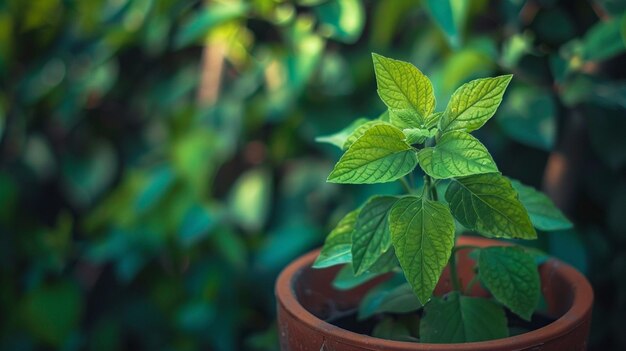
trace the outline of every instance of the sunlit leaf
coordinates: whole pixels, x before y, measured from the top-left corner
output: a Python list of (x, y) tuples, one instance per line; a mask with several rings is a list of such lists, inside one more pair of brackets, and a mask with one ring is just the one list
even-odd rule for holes
[(399, 261), (407, 280), (423, 305), (429, 300), (443, 270), (449, 259), (454, 242), (455, 229), (454, 220), (447, 206), (442, 203), (414, 196), (409, 196), (399, 199), (391, 210), (389, 221), (392, 241)]
[(528, 215), (527, 211), (519, 200), (518, 195), (508, 179), (497, 173), (489, 173), (487, 174), (475, 175), (456, 179), (451, 182), (446, 192), (445, 197), (455, 218), (466, 228), (477, 231), (488, 236), (510, 238), (535, 239), (537, 235)]
[(376, 125), (366, 131), (346, 152), (337, 163), (328, 178), (328, 182), (361, 184), (380, 183), (393, 181), (409, 173), (417, 165), (417, 157), (413, 148), (404, 141), (404, 134), (396, 128), (388, 125)]
[(365, 132), (371, 128), (376, 125), (390, 125), (384, 121), (378, 120), (371, 120), (361, 125), (352, 132), (346, 139), (343, 145), (343, 149), (345, 150), (349, 149), (352, 144), (358, 140)]
[(378, 93), (381, 99), (389, 108), (391, 123), (400, 128), (420, 128), (425, 127), (426, 118), (431, 115), (435, 107), (435, 102), (432, 85), (429, 79), (418, 69), (410, 63), (387, 58), (374, 53), (372, 54), (378, 89)]
[(364, 124), (366, 124), (369, 120), (365, 118), (359, 118), (354, 121), (348, 126), (336, 133), (330, 135), (317, 137), (315, 140), (322, 143), (328, 143), (336, 146), (341, 149), (345, 150), (344, 146), (349, 136), (358, 128)]
[(502, 100), (503, 95), (513, 75), (498, 76), (500, 77), (477, 79), (465, 84), (458, 88), (453, 94), (439, 123), (439, 128), (443, 131), (448, 131), (459, 130), (469, 132), (478, 129), (484, 125), (495, 113)]
[(474, 137), (467, 133), (458, 131), (444, 133), (434, 147), (428, 147), (421, 150), (418, 153), (419, 164), (425, 173), (436, 179), (445, 179), (455, 177), (459, 177), (477, 174), (497, 172), (498, 168), (486, 148)]
[(431, 138), (434, 137), (437, 131), (436, 129), (426, 130), (428, 129), (414, 128), (404, 129), (403, 132), (406, 137), (406, 142), (409, 144), (421, 144), (425, 142), (427, 138)]

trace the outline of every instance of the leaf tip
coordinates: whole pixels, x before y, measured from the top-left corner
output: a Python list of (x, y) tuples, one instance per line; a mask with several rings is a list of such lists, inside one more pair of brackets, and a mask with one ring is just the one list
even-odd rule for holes
[(376, 61), (383, 57), (383, 56), (377, 53), (373, 52), (371, 54), (373, 61)]

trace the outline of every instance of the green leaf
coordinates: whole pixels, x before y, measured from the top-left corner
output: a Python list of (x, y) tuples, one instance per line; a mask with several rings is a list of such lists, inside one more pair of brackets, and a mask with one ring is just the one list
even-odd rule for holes
[(387, 317), (378, 323), (377, 323), (372, 332), (372, 336), (377, 338), (390, 340), (415, 342), (420, 341), (411, 335), (410, 331), (407, 326), (400, 322), (396, 321), (391, 317)]
[(235, 229), (228, 226), (224, 226), (214, 235), (211, 238), (216, 251), (222, 258), (226, 262), (242, 272), (244, 271), (249, 263), (248, 249), (247, 244), (243, 237), (237, 232), (235, 232)]
[(404, 129), (403, 132), (406, 137), (406, 142), (409, 144), (420, 144), (424, 143), (426, 139), (430, 137), (434, 137), (437, 131), (435, 128), (431, 130), (418, 128), (411, 128), (409, 129)]
[(143, 214), (154, 208), (164, 199), (166, 194), (171, 190), (175, 180), (175, 174), (169, 165), (163, 165), (151, 172), (150, 177), (144, 188), (138, 195), (134, 204), (134, 211), (138, 214)]
[(445, 197), (449, 204), (453, 215), (464, 227), (488, 236), (510, 238), (535, 239), (537, 236), (526, 210), (518, 199), (518, 195), (508, 179), (497, 173), (476, 175), (453, 180), (448, 187)]
[(330, 135), (317, 137), (315, 141), (322, 143), (326, 143), (334, 145), (344, 150), (348, 148), (344, 146), (346, 141), (351, 134), (358, 128), (369, 121), (368, 119), (364, 118), (359, 118), (351, 123), (351, 124), (340, 131), (336, 133)]
[(83, 312), (84, 306), (83, 296), (81, 290), (73, 283), (62, 281), (62, 282), (40, 286), (26, 293), (22, 298), (21, 312), (19, 316), (32, 335), (38, 339), (52, 346), (60, 347), (67, 342), (73, 332), (77, 331)]
[(398, 263), (393, 249), (390, 249), (378, 259), (378, 260), (369, 270), (358, 276), (354, 274), (354, 270), (351, 263), (346, 264), (339, 272), (333, 281), (332, 285), (335, 289), (342, 290), (349, 290), (367, 282), (381, 275), (389, 272), (398, 266)]
[(208, 31), (225, 22), (244, 16), (248, 9), (249, 5), (243, 2), (223, 2), (215, 3), (191, 17), (190, 20), (183, 24), (181, 28), (177, 33), (174, 40), (175, 47), (179, 49), (184, 47), (198, 40), (208, 33)]
[(479, 276), (482, 282), (497, 300), (522, 318), (529, 321), (539, 301), (541, 293), (540, 284), (540, 278), (534, 258), (519, 247), (508, 247), (502, 246), (481, 249), (478, 260)]
[(584, 59), (594, 61), (609, 59), (625, 51), (626, 49), (626, 43), (621, 32), (625, 26), (623, 20), (623, 16), (617, 16), (605, 21), (601, 21), (594, 25), (586, 34), (582, 41), (582, 52)]
[(335, 183), (347, 183), (360, 184), (383, 183), (393, 181), (411, 172), (417, 164), (417, 157), (413, 148), (404, 141), (404, 134), (397, 128), (386, 125), (376, 125), (366, 131), (347, 151), (341, 158), (329, 176), (327, 181)]
[(506, 134), (515, 140), (530, 146), (540, 148), (547, 151), (551, 150), (554, 144), (556, 135), (556, 124), (557, 108), (554, 99), (549, 91), (535, 86), (513, 86), (501, 109), (501, 112), (496, 120), (500, 125)]
[(352, 261), (352, 234), (360, 209), (357, 209), (352, 211), (342, 218), (337, 225), (326, 238), (324, 245), (318, 257), (314, 263), (312, 268), (323, 268), (339, 264), (347, 263)]
[(407, 283), (405, 278), (401, 274), (397, 274), (392, 278), (375, 287), (366, 294), (359, 305), (358, 316), (358, 320), (363, 320), (379, 313), (405, 313), (415, 311), (423, 307), (413, 292), (411, 286)]
[(377, 120), (373, 120), (365, 123), (354, 130), (346, 139), (343, 145), (343, 149), (346, 150), (350, 148), (354, 142), (364, 135), (366, 131), (376, 125), (385, 125), (392, 126), (384, 121)]
[(495, 113), (502, 100), (503, 95), (508, 85), (512, 78), (512, 75), (505, 75), (496, 77), (479, 79), (468, 82), (457, 89), (452, 96), (439, 123), (439, 129), (443, 131), (448, 131), (459, 130), (469, 132), (478, 129), (484, 125)]
[(272, 187), (271, 174), (265, 169), (259, 168), (248, 171), (240, 176), (235, 183), (229, 195), (228, 204), (228, 208), (231, 216), (240, 225), (247, 230), (252, 231), (259, 230), (266, 222), (269, 211), (271, 201)]
[(217, 220), (213, 214), (204, 205), (197, 203), (193, 203), (186, 211), (179, 229), (179, 237), (184, 246), (190, 246), (207, 236), (217, 223)]
[(395, 196), (381, 196), (374, 197), (367, 202), (361, 210), (351, 235), (352, 241), (352, 262), (355, 275), (360, 275), (370, 268), (379, 258), (383, 254), (388, 251), (391, 246), (391, 239), (389, 231), (388, 216), (390, 210), (397, 200)]
[(454, 237), (455, 231), (454, 220), (448, 208), (441, 203), (416, 196), (407, 196), (397, 201), (390, 213), (390, 227), (392, 242), (401, 266), (408, 281), (421, 303), (427, 302), (430, 297), (449, 258), (454, 244)]
[(430, 115), (431, 116), (426, 117), (425, 122), (425, 127), (429, 129), (434, 127), (437, 126), (440, 120), (443, 115), (443, 112), (435, 112)]
[(477, 174), (498, 172), (498, 168), (484, 145), (474, 137), (467, 133), (460, 131), (454, 131), (443, 134), (440, 139), (434, 147), (428, 147), (423, 149), (418, 152), (418, 157), (419, 163), (424, 172), (436, 179), (445, 179), (455, 177), (459, 177)]
[(546, 195), (529, 186), (524, 185), (516, 180), (511, 180), (512, 187), (519, 193), (519, 199), (526, 209), (535, 228), (546, 231), (552, 231), (569, 229), (574, 226)]
[(451, 47), (455, 49), (460, 47), (462, 39), (462, 33), (469, 7), (469, 2), (462, 0), (428, 0), (424, 3), (431, 17), (444, 33)]
[(428, 343), (456, 343), (475, 342), (503, 338), (508, 336), (507, 320), (503, 308), (489, 299), (463, 296), (459, 292), (453, 291), (443, 298), (434, 298), (424, 309), (424, 314), (420, 324), (420, 330), (421, 342)]
[(422, 72), (410, 63), (387, 58), (377, 54), (372, 54), (377, 82), (378, 93), (382, 101), (388, 106), (390, 114), (390, 119), (393, 124), (403, 129), (408, 128), (421, 128), (425, 127), (426, 118), (431, 115), (435, 107), (435, 99), (431, 82)]
[(378, 120), (385, 122), (390, 122), (389, 110), (387, 108), (378, 118)]
[(327, 37), (336, 39), (346, 43), (352, 43), (356, 42), (362, 33), (365, 21), (365, 12), (361, 0), (331, 0), (322, 4), (315, 8), (320, 23), (319, 28), (321, 34)]

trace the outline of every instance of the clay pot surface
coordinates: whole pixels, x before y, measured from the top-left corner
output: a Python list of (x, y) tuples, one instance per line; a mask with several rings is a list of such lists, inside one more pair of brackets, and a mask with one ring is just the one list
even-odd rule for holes
[[(280, 345), (283, 351), (309, 351), (404, 350), (531, 350), (586, 350), (593, 300), (593, 290), (585, 277), (569, 265), (552, 258), (540, 266), (542, 291), (548, 307), (547, 314), (557, 319), (546, 326), (520, 335), (490, 341), (454, 344), (431, 344), (394, 341), (376, 338), (343, 329), (323, 321), (334, 313), (354, 309), (367, 291), (387, 278), (383, 276), (351, 290), (339, 291), (332, 288), (332, 282), (340, 267), (332, 267), (324, 269), (312, 269), (311, 265), (320, 253), (318, 249), (299, 258), (284, 269), (276, 281), (276, 290)], [(459, 250), (457, 258), (459, 277), (464, 288), (473, 276), (474, 261), (468, 257), (469, 250)], [(462, 236), (456, 245), (491, 246), (502, 246), (506, 243), (483, 238)], [(451, 290), (447, 267), (435, 291), (436, 296)], [(477, 296), (489, 296), (479, 285), (475, 284), (471, 294)]]

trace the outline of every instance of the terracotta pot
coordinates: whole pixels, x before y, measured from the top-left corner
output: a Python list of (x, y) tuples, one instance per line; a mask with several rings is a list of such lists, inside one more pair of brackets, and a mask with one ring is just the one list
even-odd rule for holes
[[(311, 266), (319, 253), (318, 249), (299, 258), (283, 270), (276, 283), (276, 292), (280, 343), (282, 351), (327, 350), (339, 351), (370, 350), (558, 350), (586, 350), (593, 300), (593, 291), (587, 279), (572, 267), (556, 259), (551, 259), (543, 264), (540, 269), (543, 294), (548, 306), (548, 314), (557, 319), (548, 325), (530, 332), (511, 337), (489, 341), (457, 344), (432, 344), (391, 341), (352, 332), (327, 323), (324, 319), (338, 311), (345, 311), (354, 309), (367, 291), (387, 277), (382, 277), (363, 286), (347, 291), (338, 291), (332, 288), (331, 283), (340, 267), (333, 267), (325, 269), (312, 269)], [(458, 255), (459, 275), (463, 287), (469, 282), (474, 274), (473, 269), (474, 263), (467, 255), (469, 250), (461, 250)], [(480, 246), (504, 245), (504, 243), (488, 239), (471, 237), (460, 237), (458, 244)], [(449, 274), (446, 269), (434, 293), (441, 294), (450, 290)], [(476, 284), (472, 294), (477, 295), (488, 294)]]

